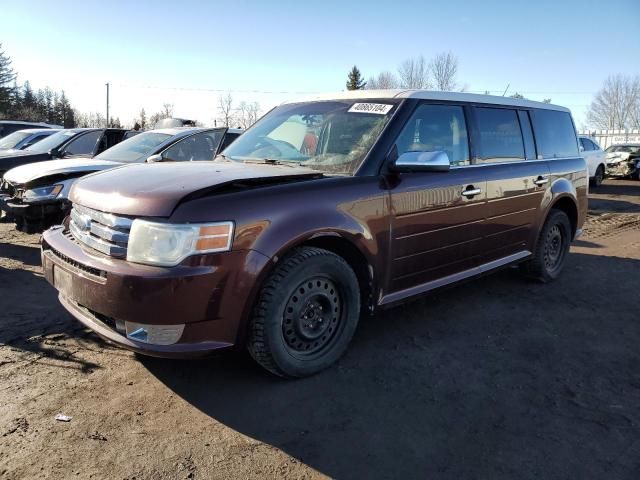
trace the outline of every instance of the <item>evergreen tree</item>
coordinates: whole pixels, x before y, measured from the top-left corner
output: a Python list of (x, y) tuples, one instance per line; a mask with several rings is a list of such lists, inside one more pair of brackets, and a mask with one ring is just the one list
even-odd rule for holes
[(25, 81), (25, 82), (22, 88), (22, 107), (29, 109), (35, 108), (36, 104), (35, 96), (33, 91), (30, 85), (29, 81)]
[(12, 103), (13, 87), (10, 85), (16, 80), (16, 75), (11, 66), (11, 59), (6, 55), (2, 49), (2, 44), (0, 44), (0, 114), (8, 114), (12, 106), (11, 101)]
[(358, 68), (354, 65), (348, 75), (348, 79), (346, 83), (346, 88), (349, 90), (354, 90), (365, 89), (366, 83), (362, 78), (361, 74)]

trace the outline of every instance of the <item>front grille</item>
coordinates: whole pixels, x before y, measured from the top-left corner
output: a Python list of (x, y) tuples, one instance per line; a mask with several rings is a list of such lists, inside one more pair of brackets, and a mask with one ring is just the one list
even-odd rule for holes
[(97, 210), (91, 209), (77, 204), (72, 207), (70, 216), (69, 229), (74, 238), (79, 242), (87, 246), (107, 255), (120, 258), (126, 258), (129, 233), (133, 220), (134, 219), (122, 216), (118, 216)]
[(55, 249), (49, 245), (43, 242), (43, 249), (48, 251), (59, 259), (66, 264), (76, 269), (97, 277), (103, 278), (103, 279), (107, 277), (107, 271), (102, 270), (85, 265), (74, 260)]

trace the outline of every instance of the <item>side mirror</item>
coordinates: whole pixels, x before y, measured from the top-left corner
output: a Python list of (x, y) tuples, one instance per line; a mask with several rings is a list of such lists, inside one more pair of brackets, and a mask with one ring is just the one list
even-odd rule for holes
[(580, 145), (579, 147), (579, 151), (582, 152), (584, 152), (585, 149), (584, 146)]
[(58, 148), (52, 148), (49, 152), (50, 157), (53, 158), (59, 158), (60, 156), (60, 152)]
[(400, 155), (393, 164), (393, 170), (400, 172), (412, 172), (449, 171), (451, 165), (450, 160), (446, 152), (442, 151), (431, 151), (421, 152), (418, 151), (414, 152), (406, 152)]
[(146, 161), (147, 163), (151, 163), (162, 162), (163, 160), (163, 159), (162, 155), (158, 154), (154, 154), (154, 155), (149, 156)]

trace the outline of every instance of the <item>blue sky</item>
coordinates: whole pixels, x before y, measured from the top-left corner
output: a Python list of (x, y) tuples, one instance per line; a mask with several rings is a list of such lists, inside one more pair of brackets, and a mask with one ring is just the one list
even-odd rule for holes
[(176, 115), (194, 117), (208, 125), (216, 115), (218, 91), (230, 91), (236, 101), (258, 101), (264, 110), (302, 93), (344, 90), (347, 70), (355, 63), (367, 78), (383, 70), (394, 71), (403, 59), (423, 54), (427, 59), (442, 51), (451, 51), (459, 58), (459, 81), (472, 91), (501, 93), (510, 84), (508, 95), (517, 91), (532, 99), (552, 98), (552, 102), (571, 107), (579, 127), (592, 97), (609, 73), (640, 74), (640, 35), (632, 33), (640, 24), (640, 0), (586, 1), (414, 1), (378, 2), (290, 1), (182, 2), (61, 1), (25, 1), (0, 0), (0, 40), (6, 53), (11, 56), (20, 81), (30, 80), (34, 87), (64, 88), (74, 105), (84, 111), (104, 111), (104, 82), (112, 82), (111, 113), (128, 123), (143, 106), (149, 115), (164, 103), (174, 103)]

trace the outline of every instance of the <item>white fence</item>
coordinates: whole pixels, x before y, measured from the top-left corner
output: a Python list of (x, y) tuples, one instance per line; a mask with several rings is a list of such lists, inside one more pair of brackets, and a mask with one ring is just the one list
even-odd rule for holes
[(603, 149), (615, 144), (626, 143), (640, 143), (640, 130), (636, 129), (631, 130), (581, 130), (577, 134), (587, 136), (595, 140)]

